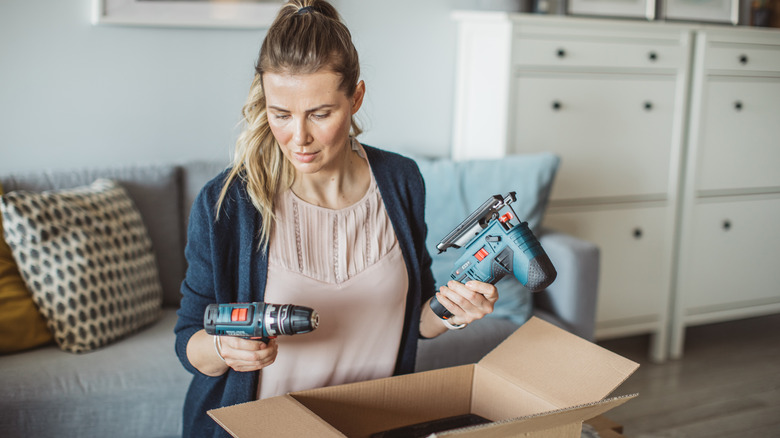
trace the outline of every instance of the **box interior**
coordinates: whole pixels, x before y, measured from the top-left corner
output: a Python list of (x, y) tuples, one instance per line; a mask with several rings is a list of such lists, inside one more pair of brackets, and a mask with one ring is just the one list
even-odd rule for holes
[(298, 392), (291, 394), (294, 399), (348, 437), (368, 436), (373, 433), (451, 416), (470, 413), (471, 384), (474, 365), (457, 367), (351, 384)]

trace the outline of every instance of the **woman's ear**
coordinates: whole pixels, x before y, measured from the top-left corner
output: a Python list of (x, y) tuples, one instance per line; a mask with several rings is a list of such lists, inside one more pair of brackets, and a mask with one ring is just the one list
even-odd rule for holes
[(352, 107), (352, 114), (354, 115), (361, 108), (366, 89), (365, 88), (365, 84), (362, 79), (357, 85), (354, 93), (352, 98), (353, 102)]

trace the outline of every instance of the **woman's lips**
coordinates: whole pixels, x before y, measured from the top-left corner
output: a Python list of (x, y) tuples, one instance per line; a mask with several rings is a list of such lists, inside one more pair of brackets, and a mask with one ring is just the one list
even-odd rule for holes
[(307, 153), (299, 152), (293, 152), (293, 156), (294, 156), (296, 160), (302, 163), (309, 163), (314, 160), (317, 154), (316, 152)]

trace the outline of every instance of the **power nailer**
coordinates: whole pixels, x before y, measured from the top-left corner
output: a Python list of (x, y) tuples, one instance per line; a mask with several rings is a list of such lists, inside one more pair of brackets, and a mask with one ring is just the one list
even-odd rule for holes
[[(543, 290), (555, 280), (557, 273), (548, 256), (528, 226), (527, 222), (520, 222), (510, 204), (516, 200), (516, 192), (509, 192), (506, 196), (493, 195), (436, 245), (440, 254), (450, 248), (465, 248), (464, 254), (459, 258), (450, 274), (451, 278), (462, 283), (473, 280), (494, 284), (510, 272), (522, 284), (533, 292)], [(431, 310), (442, 319), (448, 319), (453, 315), (434, 297), (430, 303)]]

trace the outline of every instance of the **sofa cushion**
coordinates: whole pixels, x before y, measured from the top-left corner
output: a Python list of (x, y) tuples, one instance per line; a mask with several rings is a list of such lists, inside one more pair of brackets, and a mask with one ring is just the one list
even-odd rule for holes
[(140, 212), (150, 236), (158, 264), (160, 277), (164, 295), (163, 305), (178, 307), (181, 295), (180, 286), (184, 277), (185, 263), (183, 255), (185, 234), (182, 223), (181, 168), (173, 165), (125, 165), (114, 167), (87, 169), (40, 171), (0, 176), (0, 180), (4, 185), (6, 191), (25, 190), (36, 192), (77, 187), (87, 185), (99, 178), (107, 178), (118, 182), (128, 193)]
[[(500, 159), (459, 161), (440, 159), (415, 158), (424, 177), (426, 188), (426, 222), (428, 226), (428, 235), (426, 245), (433, 259), (432, 270), (438, 285), (445, 283), (458, 258), (462, 255), (462, 251), (453, 248), (439, 255), (435, 245), (473, 211), (491, 196), (497, 194), (504, 195), (511, 191), (516, 191), (517, 199), (512, 205), (520, 220), (527, 221), (532, 230), (537, 232), (547, 206), (555, 175), (559, 165), (559, 158), (551, 153), (512, 155)], [(508, 276), (497, 283), (499, 299), (490, 317), (507, 318), (518, 324), (522, 324), (530, 317), (532, 309), (530, 292), (513, 277)]]
[[(53, 341), (52, 335), (47, 326), (22, 278), (10, 249), (4, 239), (3, 230), (2, 215), (0, 215), (0, 354), (15, 352), (36, 347)], [(3, 196), (3, 188), (0, 184), (0, 196)]]
[(182, 411), (186, 392), (192, 376), (181, 365), (172, 347), (175, 337), (173, 330), (177, 317), (174, 308), (164, 309), (160, 319), (138, 333), (108, 347), (83, 355), (66, 354), (54, 346), (44, 347), (17, 354), (5, 356), (0, 360), (0, 387), (3, 395), (0, 412), (1, 435), (8, 437), (182, 437)]
[(162, 292), (151, 242), (139, 213), (124, 189), (113, 181), (100, 179), (89, 186), (71, 189), (38, 193), (18, 191), (3, 195), (0, 206), (6, 227), (5, 236), (27, 285), (44, 314), (58, 344), (63, 350), (79, 353), (104, 346), (154, 321), (159, 317), (162, 300)]

